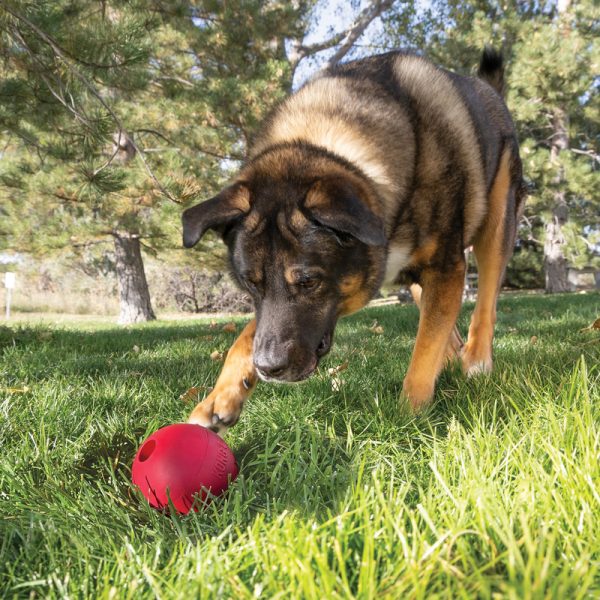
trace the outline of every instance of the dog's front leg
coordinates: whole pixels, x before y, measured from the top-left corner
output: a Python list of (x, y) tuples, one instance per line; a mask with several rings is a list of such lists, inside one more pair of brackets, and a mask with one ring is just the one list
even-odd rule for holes
[(460, 263), (445, 272), (426, 268), (421, 275), (422, 293), (420, 300), (420, 319), (415, 345), (403, 386), (403, 394), (409, 399), (411, 407), (415, 412), (427, 405), (432, 398), (436, 379), (443, 365), (448, 346), (460, 310), (465, 271), (465, 263)]
[(202, 402), (197, 405), (189, 417), (188, 422), (202, 425), (222, 435), (227, 429), (238, 421), (243, 405), (256, 386), (257, 378), (253, 362), (253, 343), (256, 327), (256, 322), (254, 318), (246, 326), (227, 354), (223, 368), (212, 391)]
[[(462, 350), (464, 346), (464, 342), (456, 325), (455, 325), (448, 341), (445, 351), (445, 361), (449, 363), (460, 358)], [(421, 308), (422, 287), (418, 284), (415, 283), (410, 286), (410, 291), (414, 301), (418, 308)]]

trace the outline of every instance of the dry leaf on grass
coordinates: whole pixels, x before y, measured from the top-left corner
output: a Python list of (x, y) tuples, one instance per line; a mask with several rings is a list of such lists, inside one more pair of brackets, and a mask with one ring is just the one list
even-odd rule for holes
[(0, 388), (0, 391), (5, 392), (9, 394), (17, 394), (26, 393), (30, 391), (30, 389), (28, 386), (24, 386), (20, 388), (11, 387), (7, 388)]
[(600, 330), (600, 317), (593, 322), (593, 323), (588, 326), (581, 329), (580, 332), (590, 331), (595, 330)]
[(377, 320), (375, 320), (369, 328), (369, 331), (378, 335), (380, 335), (384, 333), (384, 328), (380, 325), (379, 324)]
[(222, 328), (222, 331), (232, 333), (236, 332), (237, 329), (235, 323), (231, 322), (227, 322)]
[(140, 351), (140, 349), (138, 345), (134, 345), (132, 349), (133, 352), (135, 353), (139, 353)]
[(348, 368), (348, 361), (347, 361), (336, 367), (329, 368), (327, 373), (331, 376), (332, 376), (345, 370)]
[(216, 361), (222, 361), (224, 357), (224, 353), (217, 350), (214, 350), (210, 355), (211, 360)]
[(331, 384), (332, 390), (336, 392), (340, 391), (341, 387), (345, 384), (345, 380), (341, 379), (337, 374), (332, 377)]
[(530, 338), (530, 342), (533, 346), (534, 345), (537, 343), (538, 339), (538, 337), (534, 335)]
[(341, 387), (345, 384), (345, 380), (341, 379), (339, 374), (344, 371), (348, 368), (348, 361), (347, 361), (337, 366), (330, 368), (326, 371), (331, 378), (331, 384), (332, 390), (336, 392), (340, 391)]

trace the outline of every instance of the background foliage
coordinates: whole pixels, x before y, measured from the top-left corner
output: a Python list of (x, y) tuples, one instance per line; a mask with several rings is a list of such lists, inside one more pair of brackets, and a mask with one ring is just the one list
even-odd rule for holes
[[(322, 1), (237, 0), (232, 2), (136, 0), (1, 0), (0, 7), (0, 137), (2, 160), (0, 167), (0, 248), (43, 256), (65, 249), (72, 255), (90, 248), (100, 254), (110, 252), (111, 237), (132, 236), (141, 239), (143, 252), (166, 257), (165, 250), (180, 247), (179, 216), (183, 207), (211, 196), (235, 171), (255, 130), (270, 108), (310, 73), (330, 63), (396, 47), (413, 47), (445, 66), (466, 74), (473, 73), (485, 43), (502, 49), (507, 59), (508, 102), (520, 134), (526, 176), (532, 189), (515, 257), (508, 271), (511, 285), (540, 286), (548, 236), (554, 236), (564, 265), (599, 267), (600, 227), (600, 110), (598, 95), (600, 7), (592, 0), (551, 2), (435, 0), (429, 5), (387, 0), (364, 0), (338, 4)], [(223, 248), (215, 238), (208, 236), (197, 252), (177, 256), (183, 266), (202, 258), (204, 266), (223, 268)], [(548, 231), (554, 222), (560, 231)]]

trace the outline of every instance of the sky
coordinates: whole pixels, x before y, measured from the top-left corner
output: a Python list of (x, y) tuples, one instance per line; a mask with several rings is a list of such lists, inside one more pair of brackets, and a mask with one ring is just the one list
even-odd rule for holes
[[(313, 17), (313, 24), (303, 43), (308, 45), (322, 41), (349, 27), (360, 11), (369, 3), (365, 0), (361, 0), (357, 7), (353, 8), (348, 0), (326, 0), (318, 2)], [(327, 59), (333, 53), (334, 48), (320, 53), (314, 57), (305, 59), (300, 64), (296, 72), (294, 83), (294, 88), (298, 87), (308, 79)], [(358, 51), (363, 48), (371, 53), (383, 52), (385, 49), (378, 40), (383, 30), (380, 20), (376, 19), (369, 26), (358, 41)]]

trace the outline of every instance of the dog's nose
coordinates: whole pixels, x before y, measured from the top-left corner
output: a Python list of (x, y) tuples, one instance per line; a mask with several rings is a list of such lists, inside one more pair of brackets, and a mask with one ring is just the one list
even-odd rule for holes
[(267, 377), (276, 378), (282, 375), (286, 370), (288, 366), (288, 357), (282, 354), (266, 356), (259, 356), (255, 357), (255, 366), (259, 373)]

